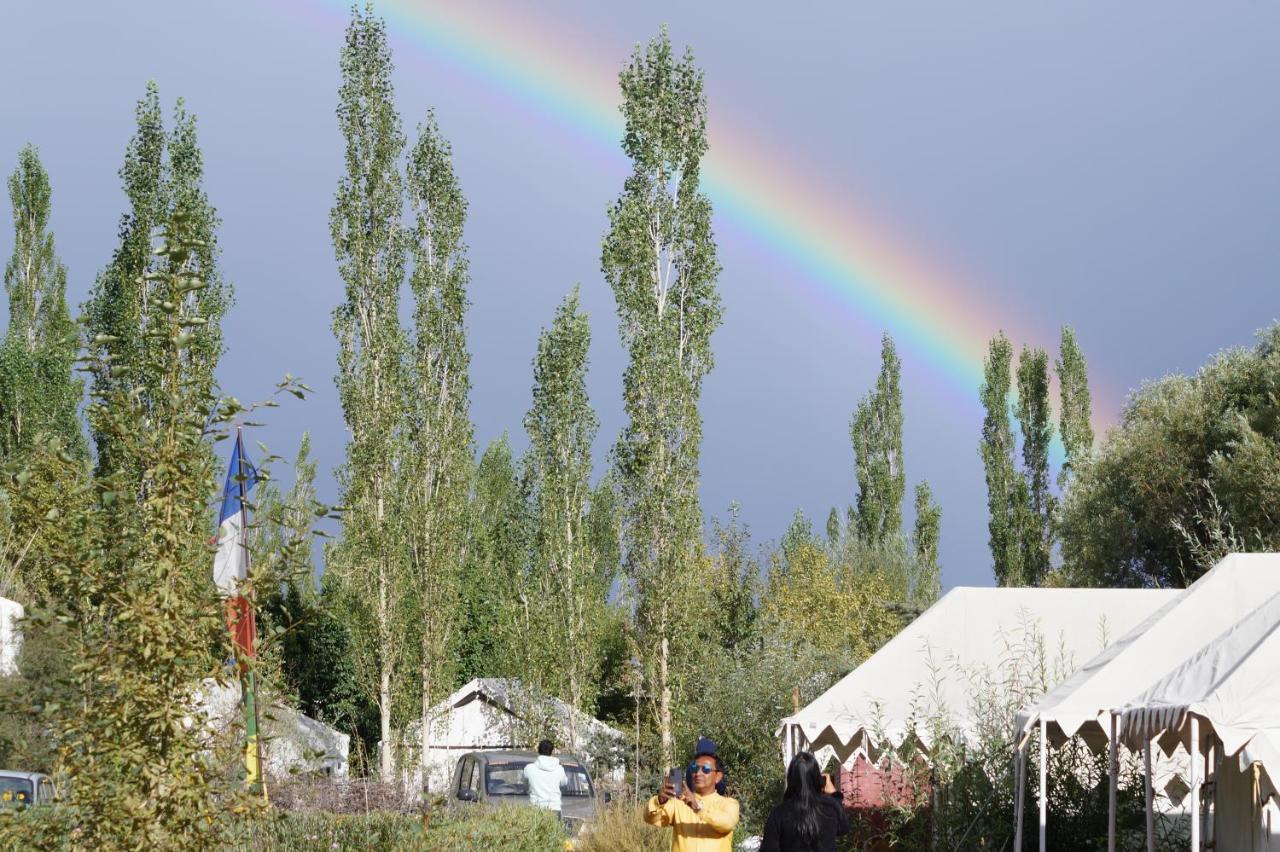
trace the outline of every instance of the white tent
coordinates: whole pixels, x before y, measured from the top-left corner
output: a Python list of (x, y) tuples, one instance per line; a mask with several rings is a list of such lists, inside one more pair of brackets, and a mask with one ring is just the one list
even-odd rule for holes
[[(1220, 806), (1237, 814), (1231, 823), (1215, 820), (1224, 830), (1215, 831), (1216, 850), (1266, 848), (1255, 843), (1259, 838), (1280, 847), (1280, 813), (1273, 802), (1280, 773), (1280, 594), (1275, 594), (1179, 664), (1168, 670), (1159, 680), (1128, 702), (1120, 714), (1120, 738), (1131, 747), (1157, 740), (1167, 752), (1182, 743), (1192, 754), (1193, 774), (1198, 767), (1199, 757), (1216, 745), (1226, 765), (1221, 777), (1229, 788), (1240, 788), (1237, 796), (1227, 796), (1227, 790), (1217, 789)], [(1248, 818), (1241, 820), (1240, 798), (1246, 803)], [(1280, 556), (1270, 558), (1274, 570), (1280, 572)], [(1197, 850), (1198, 833), (1193, 832), (1192, 849)], [(1198, 829), (1198, 819), (1193, 818), (1193, 828)]]
[(24, 607), (17, 602), (0, 596), (0, 675), (14, 674), (17, 670), (17, 659), (21, 644), (22, 634), (17, 624), (24, 616)]
[[(264, 694), (259, 710), (263, 748), (263, 770), (268, 778), (277, 781), (309, 776), (341, 781), (347, 779), (350, 737)], [(214, 733), (242, 735), (242, 708), (240, 683), (232, 681), (220, 685), (212, 680), (205, 680), (199, 695), (199, 705)]]
[[(1177, 594), (1147, 619), (1018, 714), (1015, 734), (1020, 762), (1025, 759), (1021, 749), (1038, 723), (1042, 725), (1048, 742), (1057, 745), (1077, 735), (1097, 750), (1103, 748), (1112, 737), (1112, 710), (1136, 698), (1160, 679), (1166, 672), (1241, 619), (1264, 597), (1280, 591), (1280, 554), (1231, 554), (1184, 591)], [(1046, 803), (1041, 796), (1041, 824), (1046, 823)], [(1119, 762), (1113, 749), (1112, 770)]]
[(1113, 589), (991, 588), (960, 588), (953, 589), (855, 670), (810, 704), (780, 723), (784, 761), (803, 748), (818, 752), (829, 747), (841, 763), (849, 763), (859, 751), (900, 745), (909, 734), (916, 735), (927, 749), (931, 731), (920, 723), (925, 715), (945, 715), (954, 736), (973, 738), (978, 724), (972, 708), (973, 672), (1002, 673), (1014, 660), (1030, 658), (1052, 668), (1067, 668), (1089, 659), (1175, 597), (1177, 591)]
[[(469, 750), (524, 748), (544, 737), (553, 739), (560, 750), (573, 751), (590, 764), (621, 774), (627, 739), (623, 733), (557, 699), (536, 695), (517, 679), (477, 678), (431, 708), (426, 782), (424, 786), (418, 757), (420, 720), (415, 720), (405, 727), (403, 742), (405, 753), (401, 764), (413, 768), (406, 780), (409, 791), (441, 792), (449, 785), (457, 758)], [(569, 745), (576, 738), (576, 746)]]

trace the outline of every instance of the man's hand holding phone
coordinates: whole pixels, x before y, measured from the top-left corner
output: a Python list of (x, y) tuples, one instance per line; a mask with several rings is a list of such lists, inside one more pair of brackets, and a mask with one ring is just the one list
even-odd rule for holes
[(658, 795), (658, 800), (659, 804), (665, 804), (669, 799), (676, 798), (683, 798), (683, 774), (681, 770), (675, 769), (665, 776), (662, 788)]

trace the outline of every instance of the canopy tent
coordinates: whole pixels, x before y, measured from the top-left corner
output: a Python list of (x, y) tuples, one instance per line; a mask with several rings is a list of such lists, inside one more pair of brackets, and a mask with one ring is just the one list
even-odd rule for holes
[[(1259, 822), (1274, 820), (1277, 783), (1280, 778), (1280, 594), (1273, 595), (1131, 700), (1120, 711), (1119, 738), (1129, 747), (1142, 746), (1156, 740), (1167, 753), (1181, 744), (1191, 752), (1193, 773), (1201, 755), (1218, 748), (1226, 764), (1223, 778), (1229, 782), (1252, 775), (1252, 781), (1228, 784), (1239, 793), (1228, 799), (1226, 787), (1218, 790), (1218, 817), (1224, 811), (1249, 814), (1251, 838), (1259, 834)], [(1229, 832), (1215, 831), (1215, 837), (1241, 840), (1241, 844), (1215, 848), (1254, 848), (1245, 839), (1238, 815)], [(1199, 810), (1193, 797), (1193, 850), (1197, 848)], [(1270, 839), (1280, 843), (1280, 825), (1263, 829)], [(1275, 557), (1274, 570), (1280, 571), (1280, 557)]]
[(1016, 741), (1023, 742), (1039, 721), (1045, 720), (1049, 741), (1056, 746), (1077, 735), (1097, 750), (1105, 746), (1110, 738), (1110, 711), (1130, 701), (1155, 683), (1164, 673), (1245, 616), (1263, 598), (1280, 592), (1280, 554), (1231, 554), (1183, 592), (1176, 594), (1153, 614), (1036, 701), (1019, 711), (1016, 722)]
[(923, 721), (926, 716), (945, 716), (951, 735), (972, 740), (979, 722), (971, 706), (974, 673), (1000, 672), (1029, 655), (1035, 661), (1068, 668), (1095, 655), (1179, 594), (1170, 590), (1016, 588), (959, 588), (953, 589), (862, 664), (810, 704), (780, 722), (784, 762), (802, 748), (818, 751), (829, 747), (842, 764), (850, 764), (857, 754), (873, 748), (898, 747), (911, 734), (928, 749), (933, 733)]
[[(1200, 791), (1209, 766), (1201, 766), (1198, 755), (1207, 735), (1199, 736), (1192, 746), (1186, 708), (1171, 700), (1177, 672), (1186, 670), (1192, 659), (1203, 659), (1217, 645), (1219, 658), (1241, 653), (1241, 646), (1219, 646), (1219, 640), (1228, 635), (1239, 637), (1247, 622), (1256, 635), (1269, 616), (1255, 609), (1259, 602), (1280, 595), (1280, 554), (1231, 554), (1111, 646), (1018, 714), (1015, 727), (1018, 767), (1017, 840), (1021, 840), (1022, 795), (1025, 784), (1025, 749), (1031, 732), (1038, 727), (1041, 733), (1041, 791), (1045, 790), (1046, 743), (1056, 745), (1077, 735), (1096, 749), (1111, 741), (1111, 844), (1114, 840), (1115, 795), (1122, 708), (1132, 703), (1128, 735), (1122, 739), (1129, 747), (1144, 751), (1144, 764), (1151, 767), (1153, 741), (1171, 758), (1181, 742), (1188, 751), (1178, 757), (1189, 776), (1188, 809), (1192, 815), (1199, 813)], [(1152, 819), (1153, 781), (1147, 768), (1148, 836), (1153, 834)], [(1045, 849), (1047, 802), (1040, 796), (1040, 849)], [(1192, 817), (1193, 849), (1199, 841), (1200, 823)], [(1258, 739), (1257, 751), (1269, 747), (1266, 736)], [(1214, 678), (1213, 672), (1200, 672), (1202, 680)], [(1187, 680), (1177, 680), (1183, 689), (1189, 687)]]

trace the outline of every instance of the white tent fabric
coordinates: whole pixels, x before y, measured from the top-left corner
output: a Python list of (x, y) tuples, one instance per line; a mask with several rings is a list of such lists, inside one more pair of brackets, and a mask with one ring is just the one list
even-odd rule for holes
[(1031, 732), (1041, 718), (1047, 722), (1050, 741), (1057, 745), (1079, 734), (1096, 749), (1104, 746), (1110, 737), (1109, 713), (1142, 693), (1169, 670), (1244, 617), (1261, 599), (1280, 592), (1280, 554), (1232, 554), (1104, 651), (1018, 714), (1015, 734), (1018, 741)]
[(19, 603), (0, 596), (0, 675), (14, 674), (17, 670), (17, 660), (21, 645), (22, 635), (18, 623), (23, 617), (25, 608)]
[(784, 760), (801, 747), (817, 751), (829, 745), (843, 764), (866, 747), (899, 746), (911, 732), (928, 748), (931, 733), (915, 721), (941, 712), (961, 738), (972, 737), (977, 727), (971, 709), (974, 671), (999, 672), (1008, 667), (1010, 658), (1028, 653), (1045, 663), (1051, 673), (1055, 668), (1069, 670), (1129, 631), (1180, 593), (1169, 590), (1014, 588), (954, 588), (870, 658), (809, 705), (781, 722)]
[(1258, 762), (1269, 777), (1269, 793), (1274, 794), (1275, 781), (1280, 780), (1280, 594), (1274, 595), (1126, 704), (1120, 716), (1120, 739), (1128, 745), (1159, 737), (1166, 752), (1180, 741), (1189, 744), (1190, 719), (1193, 714), (1209, 724), (1200, 726), (1205, 737), (1210, 727), (1222, 744), (1223, 754), (1229, 760), (1238, 754), (1241, 771)]

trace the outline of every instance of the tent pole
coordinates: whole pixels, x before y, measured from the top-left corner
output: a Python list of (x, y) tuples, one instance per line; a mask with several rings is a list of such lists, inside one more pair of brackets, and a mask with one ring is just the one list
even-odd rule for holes
[(1208, 737), (1204, 769), (1206, 785), (1209, 780), (1213, 781), (1215, 794), (1213, 798), (1206, 798), (1204, 808), (1208, 816), (1205, 834), (1205, 844), (1216, 843), (1217, 834), (1216, 829), (1216, 789), (1218, 780), (1216, 735)]
[(1116, 826), (1118, 771), (1117, 714), (1112, 712), (1110, 718), (1109, 769), (1108, 798), (1108, 841), (1107, 848), (1108, 852), (1116, 852)]
[(1047, 800), (1047, 721), (1042, 717), (1040, 721), (1040, 748), (1039, 771), (1039, 848), (1040, 852), (1046, 852)]
[(1022, 845), (1024, 814), (1025, 770), (1025, 748), (1023, 743), (1015, 742), (1015, 839), (1014, 850), (1022, 850)]
[(1152, 767), (1151, 740), (1146, 738), (1143, 745), (1146, 824), (1146, 843), (1148, 852), (1155, 852)]
[(1200, 852), (1201, 845), (1200, 840), (1201, 824), (1200, 811), (1200, 778), (1199, 719), (1192, 714), (1190, 724), (1190, 744), (1191, 748), (1190, 759), (1190, 808), (1191, 812), (1190, 843), (1191, 852)]

